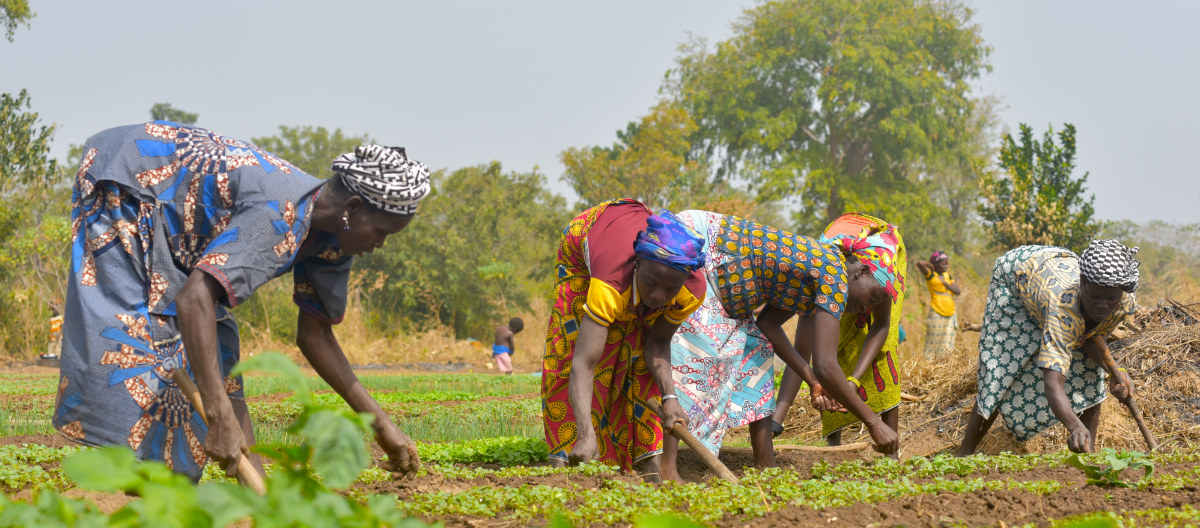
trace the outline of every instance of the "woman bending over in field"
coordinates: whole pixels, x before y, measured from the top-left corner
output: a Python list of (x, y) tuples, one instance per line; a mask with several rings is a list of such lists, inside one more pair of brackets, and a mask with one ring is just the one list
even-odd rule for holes
[[(375, 435), (397, 473), (414, 473), (419, 464), (414, 443), (395, 425), (361, 385), (340, 348), (331, 326), (343, 319), (352, 257), (376, 249), (411, 222), (418, 202), (431, 191), (426, 165), (408, 159), (403, 149), (367, 144), (333, 161), (334, 178), (322, 182), (252, 144), (201, 129), (162, 121), (107, 130), (88, 139), (73, 190), (73, 251), (64, 319), (62, 371), (53, 424), (67, 437), (88, 445), (126, 444), (142, 459), (162, 460), (172, 469), (198, 480), (209, 457), (228, 468), (255, 442), (240, 377), (229, 376), (240, 356), (238, 329), (229, 311), (271, 279), (290, 271), (294, 277), (298, 346), (315, 370), (357, 411), (373, 414)], [(208, 428), (172, 379), (170, 374), (181, 367), (194, 375), (211, 422)]]
[[(775, 405), (772, 361), (775, 353), (813, 387), (813, 405), (821, 410), (844, 406), (860, 416), (876, 418), (859, 400), (836, 365), (837, 325), (847, 311), (855, 317), (871, 312), (873, 306), (891, 306), (884, 300), (898, 295), (894, 256), (899, 239), (894, 226), (883, 224), (819, 240), (797, 235), (737, 217), (702, 211), (685, 211), (679, 217), (708, 240), (706, 274), (708, 291), (701, 307), (691, 314), (671, 342), (674, 387), (687, 413), (691, 432), (714, 453), (718, 452), (726, 430), (749, 424), (756, 465), (775, 466), (770, 425)], [(796, 351), (781, 325), (798, 313), (809, 324), (807, 348), (817, 351), (813, 369)], [(881, 424), (871, 426), (879, 451), (894, 452), (896, 437), (893, 429)], [(665, 443), (663, 478), (678, 479), (676, 460), (678, 440)], [(756, 319), (753, 311), (763, 307)]]
[[(598, 459), (640, 472), (649, 481), (658, 481), (658, 457), (663, 447), (663, 424), (686, 420), (675, 396), (670, 371), (670, 340), (681, 322), (699, 306), (704, 297), (704, 240), (667, 210), (653, 216), (642, 203), (631, 200), (613, 200), (588, 209), (572, 220), (564, 231), (558, 252), (555, 298), (545, 347), (542, 393), (545, 433), (552, 463), (560, 465)], [(662, 421), (646, 409), (646, 401), (662, 397)]]
[(957, 456), (971, 455), (998, 415), (1003, 414), (1008, 427), (1019, 441), (1026, 441), (1058, 420), (1069, 430), (1068, 447), (1073, 452), (1093, 451), (1102, 402), (1107, 396), (1103, 380), (1108, 377), (1111, 392), (1122, 400), (1133, 394), (1130, 376), (1112, 359), (1104, 339), (1137, 306), (1133, 295), (1139, 279), (1137, 248), (1129, 248), (1115, 240), (1096, 240), (1079, 256), (1065, 249), (1045, 246), (1021, 246), (997, 258), (991, 279), (981, 331), (977, 398)]
[[(903, 279), (897, 281), (892, 303), (875, 304), (870, 312), (841, 318), (837, 352), (837, 361), (859, 399), (893, 431), (898, 431), (899, 407), (901, 401), (900, 376), (898, 367), (899, 323), (905, 295)], [(775, 436), (783, 432), (783, 422), (799, 390), (802, 379), (797, 370), (790, 368), (784, 372), (781, 382), (779, 401), (773, 416), (772, 429)], [(851, 213), (839, 217), (826, 228), (825, 237), (843, 236), (860, 232), (864, 228), (871, 230), (883, 229), (890, 224), (873, 216)], [(841, 445), (841, 429), (860, 421), (861, 417), (843, 407), (832, 409), (821, 409), (822, 435), (829, 445)], [(812, 357), (810, 320), (802, 319), (798, 321), (795, 348), (806, 363)], [(898, 229), (893, 229), (895, 275), (901, 279), (906, 273), (906, 248)]]

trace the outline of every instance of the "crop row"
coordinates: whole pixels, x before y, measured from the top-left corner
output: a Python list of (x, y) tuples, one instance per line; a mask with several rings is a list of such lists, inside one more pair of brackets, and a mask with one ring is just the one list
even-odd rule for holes
[[(533, 376), (500, 376), (485, 374), (467, 374), (447, 375), (433, 374), (411, 375), (386, 375), (364, 374), (358, 377), (366, 389), (373, 391), (386, 391), (416, 393), (459, 392), (500, 396), (536, 392), (539, 387), (540, 378)], [(0, 376), (0, 395), (35, 396), (53, 396), (58, 389), (59, 376), (52, 374), (22, 375), (8, 375)], [(245, 378), (245, 391), (248, 398), (285, 392), (289, 392), (289, 388), (278, 376), (252, 375)], [(330, 386), (319, 377), (309, 376), (306, 381), (311, 391), (331, 391)]]

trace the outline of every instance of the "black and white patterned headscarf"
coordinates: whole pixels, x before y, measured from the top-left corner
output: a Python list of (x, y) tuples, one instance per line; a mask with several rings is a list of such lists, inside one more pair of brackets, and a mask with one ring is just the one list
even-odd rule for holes
[(404, 216), (414, 216), (419, 201), (429, 194), (431, 190), (429, 172), (426, 165), (408, 158), (404, 149), (399, 147), (386, 147), (372, 144), (359, 146), (354, 152), (338, 156), (333, 162), (331, 168), (348, 189), (372, 205), (386, 212)]
[(1093, 240), (1080, 256), (1080, 271), (1082, 276), (1090, 282), (1103, 286), (1120, 288), (1126, 292), (1131, 293), (1136, 290), (1139, 279), (1139, 261), (1134, 258), (1139, 248), (1130, 248), (1115, 240)]

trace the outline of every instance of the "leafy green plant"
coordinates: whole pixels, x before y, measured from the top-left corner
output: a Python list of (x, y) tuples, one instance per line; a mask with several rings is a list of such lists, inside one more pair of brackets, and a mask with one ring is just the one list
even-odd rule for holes
[(544, 440), (524, 437), (502, 437), (500, 438), (487, 438), (456, 443), (438, 444), (421, 444), (418, 449), (421, 459), (426, 462), (445, 463), (493, 463), (507, 466), (537, 462), (545, 462), (548, 458), (548, 448)]
[(1144, 473), (1140, 480), (1150, 477), (1154, 473), (1155, 464), (1142, 453), (1138, 452), (1118, 452), (1111, 448), (1105, 448), (1102, 452), (1103, 460), (1107, 462), (1108, 466), (1089, 464), (1082, 459), (1079, 454), (1073, 454), (1066, 459), (1067, 463), (1083, 471), (1086, 475), (1088, 484), (1107, 486), (1130, 487), (1130, 484), (1122, 480), (1121, 472), (1126, 469), (1143, 469)]
[(371, 423), (368, 417), (317, 403), (297, 365), (281, 354), (266, 353), (242, 362), (234, 372), (257, 371), (276, 373), (293, 390), (302, 409), (289, 431), (303, 440), (299, 445), (259, 445), (253, 450), (275, 461), (266, 481), (266, 494), (261, 496), (248, 489), (225, 481), (207, 481), (197, 486), (159, 462), (139, 462), (128, 448), (121, 446), (84, 450), (63, 460), (63, 470), (79, 487), (95, 491), (122, 492), (139, 497), (106, 518), (88, 504), (61, 498), (53, 489), (42, 489), (32, 505), (0, 501), (0, 526), (48, 525), (53, 526), (120, 526), (124, 527), (159, 526), (184, 528), (221, 527), (248, 518), (259, 527), (291, 526), (424, 527), (423, 521), (408, 519), (398, 510), (395, 495), (366, 495), (355, 501), (330, 489), (352, 485), (370, 459), (362, 438)]

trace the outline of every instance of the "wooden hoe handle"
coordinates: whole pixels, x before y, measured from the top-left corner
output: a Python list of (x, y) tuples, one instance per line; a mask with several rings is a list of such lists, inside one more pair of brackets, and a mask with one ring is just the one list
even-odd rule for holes
[(1142, 414), (1133, 397), (1129, 395), (1122, 401), (1129, 411), (1140, 430), (1147, 445), (1148, 451), (1153, 451), (1157, 449), (1158, 445), (1149, 429), (1145, 423)]
[[(725, 480), (737, 484), (739, 480), (726, 466), (690, 433), (687, 428), (677, 421), (668, 429), (676, 438), (680, 439), (694, 452), (700, 457), (702, 461), (720, 477)], [(652, 400), (646, 400), (647, 407), (656, 415), (662, 418), (663, 412), (659, 403)]]
[[(172, 378), (190, 402), (197, 410), (207, 426), (209, 421), (198, 389), (184, 368), (177, 368), (172, 371)], [(240, 482), (260, 495), (265, 494), (265, 485), (262, 476), (244, 454), (239, 454), (239, 459), (237, 463), (236, 477)]]

